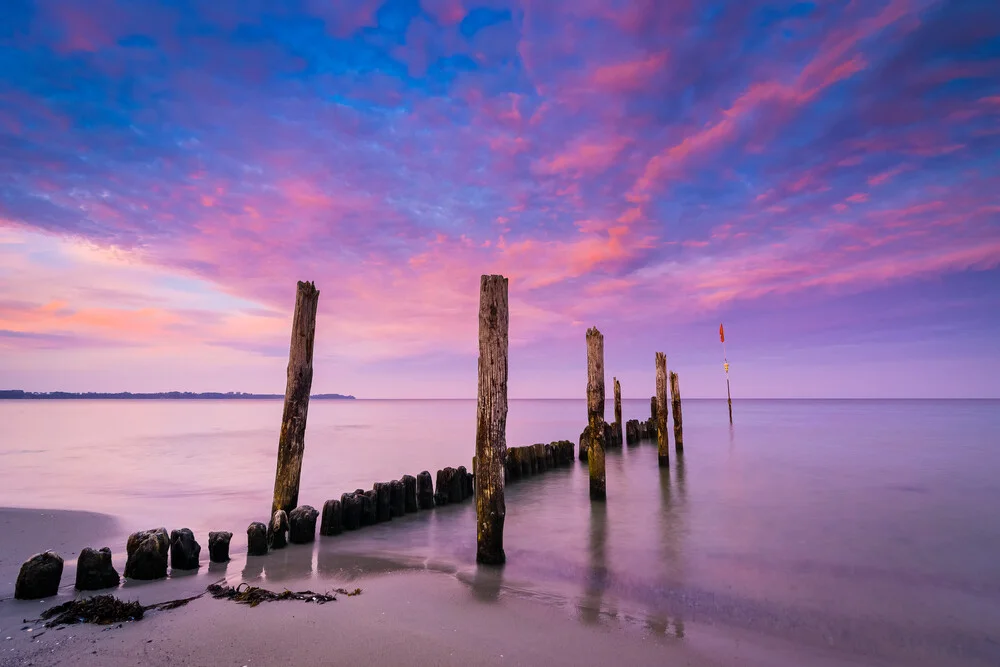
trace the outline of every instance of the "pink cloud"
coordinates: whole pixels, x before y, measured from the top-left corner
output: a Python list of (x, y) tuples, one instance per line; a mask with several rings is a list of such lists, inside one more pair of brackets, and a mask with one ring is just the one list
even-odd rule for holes
[(906, 165), (901, 165), (882, 172), (873, 176), (869, 177), (867, 181), (869, 185), (874, 186), (880, 185), (886, 183), (901, 173), (908, 168)]
[(608, 140), (589, 141), (585, 139), (577, 141), (563, 152), (552, 157), (539, 160), (535, 168), (539, 173), (547, 174), (572, 173), (598, 173), (607, 169), (615, 162), (623, 149), (630, 144), (631, 140), (627, 137), (618, 136)]
[(650, 85), (650, 79), (663, 70), (667, 62), (667, 54), (662, 52), (652, 54), (642, 59), (597, 67), (591, 76), (591, 83), (598, 87), (620, 92), (639, 90)]
[(868, 201), (869, 197), (868, 193), (856, 193), (846, 198), (846, 201), (850, 203), (863, 203)]
[(438, 22), (444, 25), (449, 26), (457, 24), (465, 17), (466, 11), (461, 0), (422, 0), (421, 5), (426, 12), (435, 17)]

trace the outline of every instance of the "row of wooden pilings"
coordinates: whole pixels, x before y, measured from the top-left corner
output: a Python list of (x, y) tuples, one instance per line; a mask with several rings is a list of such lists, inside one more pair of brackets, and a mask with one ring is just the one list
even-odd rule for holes
[[(588, 461), (590, 480), (590, 495), (592, 500), (606, 500), (605, 450), (622, 446), (623, 437), (620, 382), (614, 377), (614, 399), (615, 421), (612, 425), (605, 421), (604, 337), (595, 326), (586, 331), (588, 376), (587, 389), (588, 423), (580, 437), (580, 461)], [(641, 440), (656, 438), (658, 446), (658, 462), (661, 467), (669, 466), (668, 401), (666, 355), (662, 352), (656, 352), (654, 358), (656, 382), (656, 395), (651, 398), (651, 416), (647, 421), (631, 420), (625, 425), (625, 440), (629, 445), (638, 444)], [(683, 453), (683, 432), (680, 387), (678, 374), (672, 371), (669, 375), (669, 407), (673, 414), (674, 438), (677, 454)]]
[[(508, 279), (499, 275), (482, 275), (480, 285), (479, 342), (476, 445), (473, 474), (462, 467), (438, 470), (436, 493), (428, 471), (385, 483), (376, 483), (370, 491), (360, 489), (324, 503), (320, 534), (331, 535), (388, 520), (410, 512), (462, 501), (475, 494), (477, 522), (477, 563), (502, 564), (505, 560), (503, 544), (505, 482), (573, 462), (573, 442), (563, 441), (508, 449), (506, 445), (507, 390), (509, 338)], [(313, 353), (319, 292), (311, 282), (298, 282), (270, 523), (254, 522), (247, 529), (249, 555), (263, 555), (290, 542), (312, 542), (315, 538), (318, 510), (298, 502), (307, 413), (313, 373)], [(656, 394), (651, 400), (651, 419), (644, 421), (630, 420), (623, 430), (620, 383), (614, 378), (615, 424), (605, 423), (604, 338), (595, 327), (586, 331), (588, 424), (580, 440), (580, 459), (588, 461), (591, 500), (606, 500), (605, 449), (638, 442), (656, 435), (659, 465), (669, 465), (666, 356), (661, 351), (655, 354)], [(168, 549), (173, 569), (197, 569), (201, 548), (188, 528), (168, 532), (160, 528), (134, 533), (128, 538), (125, 577), (155, 580), (166, 576)], [(14, 597), (32, 599), (56, 594), (63, 567), (63, 559), (51, 551), (33, 556), (21, 566)], [(76, 586), (83, 591), (119, 585), (120, 577), (111, 564), (111, 549), (87, 549), (81, 551)], [(683, 452), (680, 388), (677, 373), (669, 374), (676, 451)], [(211, 561), (227, 562), (232, 533), (222, 531), (208, 534)]]
[[(523, 456), (536, 462), (546, 460), (544, 450), (508, 456), (506, 438), (509, 338), (508, 279), (500, 275), (482, 275), (480, 282), (479, 338), (476, 445), (473, 477), (477, 514), (477, 563), (502, 564), (505, 560), (503, 536), (505, 514), (504, 483), (513, 476), (512, 462)], [(661, 466), (669, 465), (668, 402), (668, 376), (677, 452), (683, 449), (679, 379), (675, 373), (667, 375), (665, 353), (655, 353), (656, 393), (651, 403), (651, 423), (625, 428), (622, 422), (620, 385), (615, 378), (615, 424), (609, 428), (604, 419), (605, 404), (604, 337), (595, 327), (587, 330), (587, 393), (588, 425), (580, 444), (581, 456), (586, 452), (590, 481), (591, 500), (606, 500), (605, 446), (621, 446), (623, 440), (632, 443), (655, 433), (658, 444), (658, 459)], [(272, 513), (280, 509), (290, 511), (297, 503), (308, 401), (312, 377), (312, 359), (316, 309), (319, 293), (313, 284), (299, 282), (292, 334), (284, 412), (279, 446)], [(523, 474), (526, 465), (522, 462), (518, 467)]]
[[(370, 490), (358, 489), (325, 502), (319, 522), (319, 535), (332, 536), (385, 522), (411, 513), (464, 502), (474, 495), (474, 476), (464, 467), (438, 469), (435, 481), (428, 470), (387, 482), (376, 482)], [(152, 580), (166, 578), (169, 566), (174, 571), (198, 570), (201, 564), (201, 547), (190, 528), (167, 531), (164, 527), (131, 533), (126, 543), (127, 560), (124, 572), (125, 579)], [(247, 555), (261, 556), (290, 544), (305, 544), (315, 541), (319, 512), (310, 505), (302, 505), (289, 512), (277, 509), (268, 523), (252, 522), (247, 529)], [(573, 443), (568, 440), (508, 449), (505, 469), (511, 480), (540, 473), (574, 461)], [(57, 595), (63, 570), (63, 560), (56, 552), (48, 551), (33, 556), (23, 563), (15, 587), (15, 599), (38, 599)], [(81, 550), (77, 564), (75, 588), (81, 592), (119, 587), (123, 576), (113, 567), (111, 548), (88, 548)], [(209, 560), (215, 564), (230, 561), (230, 544), (233, 533), (226, 531), (212, 532), (208, 536)]]

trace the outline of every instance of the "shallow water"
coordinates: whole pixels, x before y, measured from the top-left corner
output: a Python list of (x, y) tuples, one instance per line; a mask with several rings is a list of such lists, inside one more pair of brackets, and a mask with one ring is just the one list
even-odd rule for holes
[[(691, 623), (736, 628), (889, 660), (939, 659), (952, 664), (1000, 664), (1000, 486), (994, 481), (1000, 468), (1000, 401), (739, 401), (735, 407), (737, 426), (729, 428), (724, 401), (685, 401), (685, 456), (673, 456), (669, 471), (657, 468), (655, 445), (649, 442), (607, 454), (608, 503), (592, 505), (588, 499), (586, 468), (579, 463), (511, 484), (507, 490), (506, 567), (500, 572), (475, 568), (474, 505), (449, 506), (318, 542), (314, 549), (297, 547), (229, 567), (247, 577), (344, 576), (342, 555), (354, 553), (356, 570), (411, 566), (436, 568), (470, 581), (480, 596), (526, 595), (590, 622), (616, 617), (660, 633), (683, 636)], [(204, 543), (207, 530), (233, 530), (233, 554), (243, 552), (245, 524), (266, 519), (271, 497), (281, 401), (0, 401), (0, 505), (92, 510), (120, 516), (129, 528), (190, 526)], [(314, 401), (310, 408), (300, 501), (320, 508), (326, 499), (408, 473), (469, 464), (474, 453), (475, 401)], [(511, 401), (507, 433), (510, 446), (577, 438), (586, 418), (584, 401)], [(648, 417), (649, 400), (625, 400), (625, 419)]]

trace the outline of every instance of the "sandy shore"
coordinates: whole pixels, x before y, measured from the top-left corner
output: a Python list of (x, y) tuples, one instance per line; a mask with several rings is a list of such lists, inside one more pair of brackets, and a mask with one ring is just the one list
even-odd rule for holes
[(81, 549), (88, 546), (103, 547), (106, 541), (117, 540), (122, 543), (123, 528), (115, 517), (99, 513), (76, 511), (11, 508), (0, 508), (0, 533), (3, 537), (0, 549), (0, 600), (12, 598), (17, 575), (22, 563), (32, 555), (50, 549), (60, 554), (67, 563), (62, 580), (64, 589), (68, 580), (71, 591), (75, 576), (75, 563)]
[[(876, 664), (871, 661), (857, 661), (735, 635), (721, 637), (709, 629), (687, 628), (684, 638), (675, 637), (674, 627), (661, 635), (613, 618), (584, 622), (555, 611), (545, 603), (498, 591), (491, 592), (445, 573), (426, 571), (397, 572), (350, 583), (362, 586), (363, 594), (323, 605), (298, 602), (274, 602), (251, 608), (206, 596), (176, 610), (149, 613), (144, 620), (117, 627), (72, 626), (59, 630), (20, 623), (22, 613), (45, 608), (33, 603), (0, 603), (0, 665), (220, 665), (333, 664), (502, 665), (747, 665), (804, 664), (820, 666)], [(147, 603), (183, 594), (184, 585), (146, 585), (137, 595), (119, 592)], [(285, 581), (286, 586), (295, 591), (311, 582)]]
[[(203, 593), (208, 584), (221, 580), (233, 585), (245, 581), (277, 591), (285, 589), (324, 592), (339, 588), (363, 588), (363, 594), (322, 605), (295, 601), (265, 603), (255, 609), (205, 596), (175, 610), (149, 612), (143, 620), (110, 627), (83, 625), (47, 629), (34, 620), (47, 608), (72, 599), (76, 555), (81, 547), (111, 545), (119, 571), (123, 565), (125, 533), (117, 520), (106, 515), (35, 510), (0, 510), (0, 525), (13, 539), (0, 547), (0, 665), (261, 665), (284, 664), (552, 665), (803, 665), (818, 666), (983, 664), (979, 662), (927, 660), (880, 660), (724, 625), (633, 615), (600, 602), (524, 590), (494, 569), (460, 569), (440, 563), (384, 557), (352, 551), (349, 542), (320, 540), (316, 545), (294, 545), (263, 557), (245, 558), (245, 538), (235, 535), (230, 564), (208, 564), (205, 550), (201, 568), (193, 574), (172, 572), (168, 579), (155, 582), (127, 582), (111, 593), (146, 605)], [(45, 548), (55, 549), (67, 560), (59, 596), (41, 601), (13, 601), (13, 584), (21, 560)]]

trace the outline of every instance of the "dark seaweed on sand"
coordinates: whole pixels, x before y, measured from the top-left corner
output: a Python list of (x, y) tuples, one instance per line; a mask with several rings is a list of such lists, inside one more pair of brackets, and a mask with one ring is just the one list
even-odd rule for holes
[(142, 619), (147, 610), (171, 610), (186, 604), (202, 595), (144, 606), (135, 601), (123, 601), (111, 595), (100, 595), (87, 598), (73, 600), (56, 606), (44, 611), (40, 619), (46, 621), (45, 626), (50, 628), (56, 626), (83, 623), (91, 623), (101, 625), (108, 625)]
[[(101, 595), (70, 601), (45, 610), (40, 616), (46, 627), (84, 623), (107, 625), (143, 619), (146, 611), (175, 609), (203, 595), (204, 593), (195, 596), (144, 606), (136, 601), (123, 601), (111, 595)], [(254, 607), (265, 601), (298, 600), (320, 604), (337, 600), (333, 594), (320, 594), (310, 591), (294, 592), (286, 590), (279, 593), (241, 583), (235, 588), (218, 584), (211, 584), (206, 590), (215, 598), (231, 600)], [(334, 593), (350, 596), (360, 595), (361, 588), (352, 590), (336, 589)]]
[[(262, 588), (251, 586), (244, 582), (235, 587), (213, 584), (208, 587), (208, 591), (215, 599), (228, 599), (254, 607), (262, 602), (286, 600), (298, 600), (320, 604), (336, 600), (336, 596), (329, 594), (321, 594), (311, 591), (293, 592), (288, 590), (278, 593)], [(350, 591), (343, 589), (335, 589), (335, 593), (351, 596), (360, 595), (361, 588)]]

